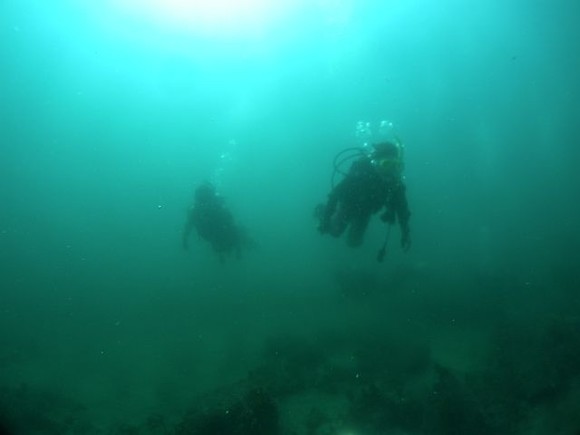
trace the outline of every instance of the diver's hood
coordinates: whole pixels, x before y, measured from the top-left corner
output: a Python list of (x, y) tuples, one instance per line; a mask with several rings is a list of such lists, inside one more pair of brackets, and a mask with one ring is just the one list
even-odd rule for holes
[(208, 201), (212, 199), (216, 196), (216, 192), (214, 187), (212, 184), (208, 183), (204, 183), (196, 189), (195, 194), (195, 198), (197, 201), (204, 202)]

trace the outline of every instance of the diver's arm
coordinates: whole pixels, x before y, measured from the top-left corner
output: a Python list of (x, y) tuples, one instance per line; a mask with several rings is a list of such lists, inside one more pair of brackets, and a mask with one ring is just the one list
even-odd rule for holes
[(406, 193), (406, 186), (401, 182), (396, 194), (395, 203), (395, 208), (401, 232), (401, 246), (405, 252), (410, 248), (411, 244), (409, 220), (410, 220), (411, 213), (409, 209)]
[(338, 202), (339, 196), (338, 189), (335, 188), (328, 196), (324, 217), (325, 220), (329, 220), (334, 213), (336, 209)]
[(188, 242), (190, 234), (193, 229), (195, 225), (194, 224), (193, 213), (191, 209), (188, 213), (188, 215), (187, 220), (184, 226), (182, 233), (182, 245), (183, 249), (188, 250), (189, 245)]
[(340, 186), (340, 184), (332, 190), (328, 196), (327, 202), (324, 207), (318, 230), (323, 234), (328, 232), (331, 225), (331, 221), (332, 217), (336, 210), (339, 198), (339, 194), (338, 189)]
[(332, 216), (335, 214), (339, 201), (344, 199), (348, 192), (353, 182), (356, 178), (360, 177), (360, 173), (364, 168), (365, 161), (361, 160), (357, 160), (352, 165), (345, 177), (335, 186), (332, 189), (328, 196), (326, 204), (324, 207), (318, 230), (323, 234), (329, 231), (331, 224)]

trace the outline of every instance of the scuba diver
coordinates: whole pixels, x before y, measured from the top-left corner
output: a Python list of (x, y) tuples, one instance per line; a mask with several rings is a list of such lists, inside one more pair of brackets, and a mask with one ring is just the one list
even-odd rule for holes
[[(406, 187), (402, 176), (403, 164), (403, 147), (398, 141), (375, 143), (372, 152), (367, 153), (362, 148), (349, 148), (339, 153), (334, 159), (333, 186), (326, 204), (317, 206), (316, 215), (319, 219), (318, 231), (322, 234), (328, 234), (334, 237), (339, 237), (348, 229), (347, 241), (350, 247), (361, 246), (365, 232), (372, 215), (384, 209), (386, 210), (380, 215), (382, 221), (388, 224), (387, 236), (377, 257), (378, 261), (382, 261), (392, 225), (398, 222), (401, 233), (401, 247), (406, 252), (411, 246), (409, 222), (410, 215), (406, 195)], [(340, 166), (347, 161), (355, 159), (347, 173), (341, 171)], [(336, 186), (334, 182), (336, 172), (345, 176)]]
[(195, 228), (199, 237), (210, 243), (222, 262), (225, 260), (226, 255), (235, 254), (237, 258), (241, 258), (241, 249), (247, 245), (248, 240), (243, 229), (237, 226), (231, 213), (226, 207), (223, 198), (217, 194), (214, 186), (210, 182), (205, 182), (198, 187), (195, 191), (194, 198), (194, 203), (188, 212), (188, 217), (182, 235), (182, 244), (184, 249), (188, 250), (188, 242), (191, 231)]

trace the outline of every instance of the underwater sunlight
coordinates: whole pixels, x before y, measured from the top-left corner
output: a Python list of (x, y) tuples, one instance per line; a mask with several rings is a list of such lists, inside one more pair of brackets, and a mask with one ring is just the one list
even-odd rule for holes
[(187, 34), (197, 37), (222, 40), (229, 39), (246, 38), (250, 39), (266, 37), (285, 17), (296, 3), (282, 1), (274, 2), (270, 0), (215, 0), (211, 1), (197, 0), (149, 0), (145, 1), (129, 0), (118, 0), (115, 5), (122, 11), (146, 22), (153, 26), (167, 31)]

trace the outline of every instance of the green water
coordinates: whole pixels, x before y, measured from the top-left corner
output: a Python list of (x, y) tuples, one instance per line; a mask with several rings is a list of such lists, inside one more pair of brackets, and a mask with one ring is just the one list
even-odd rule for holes
[[(573, 1), (351, 1), (289, 2), (275, 15), (235, 27), (236, 19), (187, 21), (188, 11), (182, 21), (121, 6), (122, 2), (2, 0), (0, 14), (0, 434), (292, 434), (296, 435), (455, 434), (576, 434), (580, 429), (577, 405), (580, 399), (579, 194), (580, 72), (580, 4)], [(318, 234), (312, 210), (329, 193), (333, 157), (344, 148), (363, 145), (356, 123), (369, 123), (376, 139), (382, 120), (391, 121), (404, 144), (413, 247), (407, 254), (400, 251), (398, 230), (393, 230), (384, 263), (375, 261), (386, 231), (377, 218), (372, 221), (361, 248)], [(235, 216), (257, 245), (238, 259), (221, 262), (207, 243), (193, 236), (187, 253), (181, 249), (181, 234), (196, 185), (206, 180), (214, 182)]]

